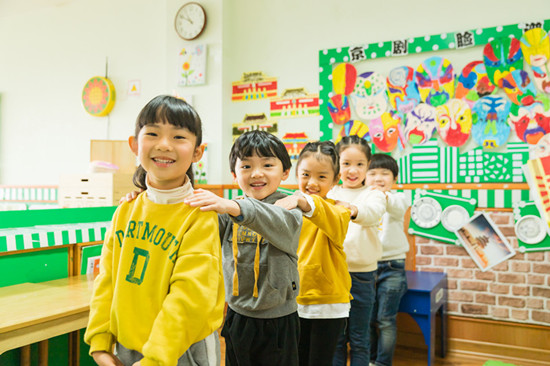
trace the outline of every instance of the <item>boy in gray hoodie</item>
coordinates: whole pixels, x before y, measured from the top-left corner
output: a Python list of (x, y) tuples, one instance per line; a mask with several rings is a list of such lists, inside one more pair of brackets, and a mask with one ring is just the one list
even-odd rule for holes
[[(302, 211), (297, 208), (289, 210), (274, 204), (287, 195), (277, 192), (278, 185), (289, 176), (291, 164), (287, 150), (277, 137), (262, 131), (251, 131), (242, 135), (235, 141), (230, 154), (230, 166), (232, 174), (245, 194), (240, 199), (230, 200), (219, 197), (209, 191), (199, 190), (185, 202), (204, 211), (214, 210), (219, 213), (219, 226), (223, 257), (223, 266), (228, 307), (225, 322), (221, 333), (226, 343), (226, 366), (278, 365), (298, 365), (299, 320), (297, 313), (296, 297), (298, 293), (299, 280), (297, 268), (297, 251), (302, 221)], [(303, 207), (311, 207), (312, 203), (306, 202)]]

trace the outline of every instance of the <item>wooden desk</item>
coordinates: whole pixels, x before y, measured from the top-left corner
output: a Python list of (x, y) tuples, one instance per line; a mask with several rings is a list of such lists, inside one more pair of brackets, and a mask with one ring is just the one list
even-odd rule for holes
[(93, 286), (93, 280), (85, 275), (81, 275), (50, 281), (38, 283), (26, 283), (0, 288), (0, 355), (4, 352), (63, 334), (69, 333), (86, 327), (89, 314), (89, 303), (91, 298)]

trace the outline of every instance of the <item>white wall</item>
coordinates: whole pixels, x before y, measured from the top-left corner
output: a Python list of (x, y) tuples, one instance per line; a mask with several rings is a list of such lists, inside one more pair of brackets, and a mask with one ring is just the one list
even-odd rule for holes
[[(182, 88), (176, 85), (177, 54), (182, 47), (191, 44), (178, 38), (173, 28), (173, 16), (185, 0), (25, 0), (0, 0), (0, 184), (57, 184), (58, 174), (86, 171), (89, 158), (89, 139), (126, 139), (132, 132), (136, 116), (145, 103), (159, 93), (191, 94), (205, 127), (205, 140), (210, 143), (210, 183), (230, 183), (227, 158), (231, 143), (231, 124), (240, 121), (246, 113), (269, 112), (267, 101), (234, 103), (230, 101), (231, 82), (239, 80), (243, 72), (260, 70), (279, 78), (279, 90), (304, 86), (311, 92), (318, 92), (318, 75), (317, 56), (320, 49), (382, 41), (550, 18), (550, 4), (544, 0), (466, 0), (459, 2), (427, 0), (413, 2), (406, 0), (383, 1), (245, 0), (198, 0), (207, 10), (208, 23), (204, 34), (194, 42), (208, 44), (207, 82), (205, 86)], [(90, 117), (80, 103), (82, 88), (89, 77), (105, 74), (105, 57), (109, 57), (109, 75), (117, 90), (118, 100), (109, 118)], [(128, 80), (141, 79), (142, 95), (138, 98), (126, 98)], [(288, 124), (303, 123), (306, 128), (316, 130), (317, 119), (300, 120), (281, 120), (281, 129), (289, 128)], [(385, 62), (378, 59), (375, 68)]]
[[(57, 184), (60, 173), (86, 172), (88, 168), (90, 139), (126, 139), (133, 133), (136, 116), (146, 102), (156, 95), (167, 93), (191, 94), (206, 127), (205, 138), (212, 140), (212, 150), (216, 152), (220, 136), (208, 132), (219, 130), (221, 119), (221, 0), (206, 0), (202, 2), (208, 12), (208, 26), (200, 40), (210, 46), (208, 62), (208, 85), (186, 90), (177, 86), (177, 56), (182, 47), (189, 44), (178, 37), (174, 30), (174, 15), (183, 2), (172, 0), (157, 1), (145, 0), (96, 0), (92, 1), (72, 0), (0, 0), (0, 184)], [(107, 56), (109, 65), (108, 74), (115, 86), (118, 98), (109, 117), (93, 117), (87, 114), (81, 104), (82, 88), (91, 76), (104, 76)], [(127, 97), (128, 80), (141, 80), (141, 97)]]

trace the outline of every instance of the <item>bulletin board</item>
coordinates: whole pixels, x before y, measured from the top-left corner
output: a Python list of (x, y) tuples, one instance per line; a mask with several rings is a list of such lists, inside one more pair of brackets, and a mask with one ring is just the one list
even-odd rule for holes
[(345, 62), (356, 63), (371, 60), (412, 55), (416, 54), (449, 50), (459, 52), (463, 49), (478, 46), (483, 46), (498, 35), (512, 35), (519, 39), (525, 30), (539, 27), (548, 31), (550, 27), (550, 19), (530, 22), (452, 32), (396, 40), (392, 40), (362, 45), (349, 46), (320, 50), (318, 59), (319, 65), (319, 94), (320, 116), (320, 130), (321, 140), (331, 140), (333, 136), (333, 124), (326, 103), (329, 99), (332, 88), (332, 73), (334, 65)]
[[(334, 140), (342, 126), (334, 124), (328, 107), (334, 94), (333, 87), (333, 69), (344, 62), (356, 66), (358, 75), (360, 70), (377, 71), (387, 65), (413, 65), (422, 57), (439, 56), (453, 60), (453, 55), (463, 58), (474, 54), (472, 61), (483, 58), (483, 46), (497, 37), (514, 37), (519, 40), (525, 31), (535, 28), (550, 29), (550, 20), (539, 20), (530, 22), (452, 32), (359, 45), (319, 50), (319, 70), (320, 140)], [(468, 184), (499, 183), (524, 183), (525, 179), (520, 167), (529, 160), (529, 144), (516, 139), (512, 130), (509, 140), (495, 149), (486, 149), (472, 143), (467, 147), (447, 146), (434, 137), (425, 144), (397, 148), (391, 152), (398, 162), (401, 174), (398, 179), (398, 184), (434, 183), (464, 183)], [(458, 77), (461, 68), (457, 67), (453, 70)], [(353, 114), (351, 120), (356, 123)]]

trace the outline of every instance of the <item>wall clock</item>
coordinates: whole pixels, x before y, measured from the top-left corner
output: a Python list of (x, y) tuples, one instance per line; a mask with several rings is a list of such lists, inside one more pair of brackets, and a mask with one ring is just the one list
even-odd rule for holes
[(203, 7), (199, 4), (195, 2), (190, 2), (183, 5), (177, 12), (175, 18), (175, 27), (176, 31), (181, 38), (185, 40), (192, 40), (198, 37), (203, 31), (206, 25), (206, 13)]

